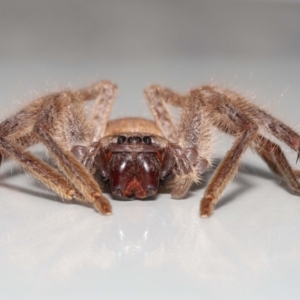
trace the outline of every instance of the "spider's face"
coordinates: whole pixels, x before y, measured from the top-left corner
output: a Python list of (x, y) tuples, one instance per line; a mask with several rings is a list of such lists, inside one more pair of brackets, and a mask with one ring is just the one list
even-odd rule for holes
[(161, 153), (156, 146), (152, 145), (152, 141), (150, 136), (145, 136), (141, 135), (131, 136), (119, 135), (117, 139), (116, 143), (111, 144), (106, 154), (107, 170), (107, 178), (109, 179), (112, 195), (117, 198), (127, 200), (125, 199), (136, 198), (142, 199), (156, 195), (162, 175), (163, 171), (161, 159)]
[(158, 189), (160, 177), (160, 163), (156, 154), (152, 153), (132, 153), (124, 152), (122, 153), (113, 153), (109, 162), (109, 178), (112, 194), (117, 198), (123, 199), (134, 198), (144, 199), (145, 198), (156, 195)]

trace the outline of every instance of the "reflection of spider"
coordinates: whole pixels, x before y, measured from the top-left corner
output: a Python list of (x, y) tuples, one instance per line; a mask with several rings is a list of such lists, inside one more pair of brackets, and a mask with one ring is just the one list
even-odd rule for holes
[[(216, 170), (207, 188), (201, 203), (200, 214), (204, 217), (209, 216), (225, 187), (234, 176), (237, 171), (241, 156), (249, 146), (253, 148), (276, 174), (283, 175), (293, 192), (300, 193), (300, 188), (297, 178), (299, 172), (292, 170), (279, 146), (262, 136), (258, 130), (263, 127), (277, 138), (299, 153), (300, 143), (300, 136), (289, 127), (252, 104), (240, 95), (230, 90), (221, 89), (214, 86), (204, 86), (191, 91), (185, 96), (181, 96), (168, 89), (158, 86), (150, 86), (145, 91), (148, 103), (156, 122), (140, 118), (126, 118), (109, 121), (110, 111), (118, 88), (107, 80), (74, 92), (69, 91), (51, 94), (37, 99), (17, 113), (0, 124), (0, 159), (11, 157), (43, 183), (65, 199), (75, 198), (80, 201), (92, 203), (97, 210), (105, 214), (111, 214), (111, 206), (108, 200), (103, 196), (99, 185), (92, 175), (102, 182), (109, 182), (112, 194), (117, 198), (124, 199), (135, 197), (141, 199), (156, 195), (159, 185), (164, 185), (170, 189), (173, 198), (181, 198), (187, 193), (192, 183), (200, 181), (200, 176), (210, 164), (211, 142), (211, 128), (215, 126), (225, 132), (235, 136), (235, 142)], [(24, 149), (41, 141), (47, 148), (56, 161), (59, 172)], [(176, 126), (166, 104), (174, 105), (182, 109), (180, 124)], [(84, 112), (84, 101), (96, 99), (92, 119), (87, 121)]]

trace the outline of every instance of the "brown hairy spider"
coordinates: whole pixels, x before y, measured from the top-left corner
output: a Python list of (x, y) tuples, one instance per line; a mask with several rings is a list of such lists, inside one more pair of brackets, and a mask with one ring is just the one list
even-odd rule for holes
[[(200, 213), (203, 218), (211, 214), (224, 189), (236, 173), (242, 155), (248, 147), (254, 149), (268, 165), (272, 171), (284, 177), (292, 190), (300, 194), (300, 185), (297, 180), (298, 172), (292, 169), (279, 146), (260, 134), (259, 127), (264, 128), (299, 154), (300, 136), (287, 126), (233, 91), (209, 85), (192, 90), (185, 97), (175, 93), (169, 89), (155, 85), (146, 88), (145, 95), (155, 121), (138, 118), (125, 118), (108, 121), (117, 90), (117, 86), (107, 80), (73, 92), (69, 91), (50, 94), (37, 99), (0, 124), (0, 164), (3, 159), (11, 157), (40, 181), (66, 200), (74, 198), (85, 203), (92, 203), (96, 210), (106, 215), (112, 214), (111, 205), (100, 189), (104, 184), (108, 184), (114, 197), (121, 199), (137, 198), (142, 199), (155, 196), (160, 185), (164, 186), (170, 190), (172, 198), (182, 198), (188, 191), (194, 182), (199, 182), (202, 174), (211, 164), (211, 135), (213, 126), (235, 137), (235, 142), (215, 171), (207, 187), (201, 203)], [(47, 148), (58, 166), (58, 170), (38, 158), (26, 150), (29, 146), (42, 142)], [(179, 125), (177, 127), (165, 104), (173, 105), (182, 109)], [(84, 103), (96, 98), (92, 118), (87, 120), (84, 111)]]

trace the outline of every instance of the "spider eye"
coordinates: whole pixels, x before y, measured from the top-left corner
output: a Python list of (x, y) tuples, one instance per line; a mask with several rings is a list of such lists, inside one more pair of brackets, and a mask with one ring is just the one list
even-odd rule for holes
[(143, 138), (143, 142), (148, 145), (149, 145), (153, 142), (152, 141), (150, 136), (144, 136)]
[(126, 140), (126, 137), (124, 136), (119, 136), (117, 140), (118, 145), (119, 144), (123, 144)]
[(141, 143), (142, 141), (141, 137), (135, 137), (136, 144), (137, 143)]

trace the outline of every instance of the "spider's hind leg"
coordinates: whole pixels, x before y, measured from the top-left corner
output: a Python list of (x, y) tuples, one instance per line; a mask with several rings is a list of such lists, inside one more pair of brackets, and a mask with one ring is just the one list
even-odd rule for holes
[(267, 164), (272, 171), (276, 174), (283, 177), (287, 182), (289, 186), (295, 193), (300, 194), (300, 184), (297, 179), (299, 177), (300, 173), (298, 170), (293, 170), (286, 158), (279, 145), (270, 141), (264, 137), (259, 135), (256, 138), (253, 143), (253, 147), (256, 151)]

